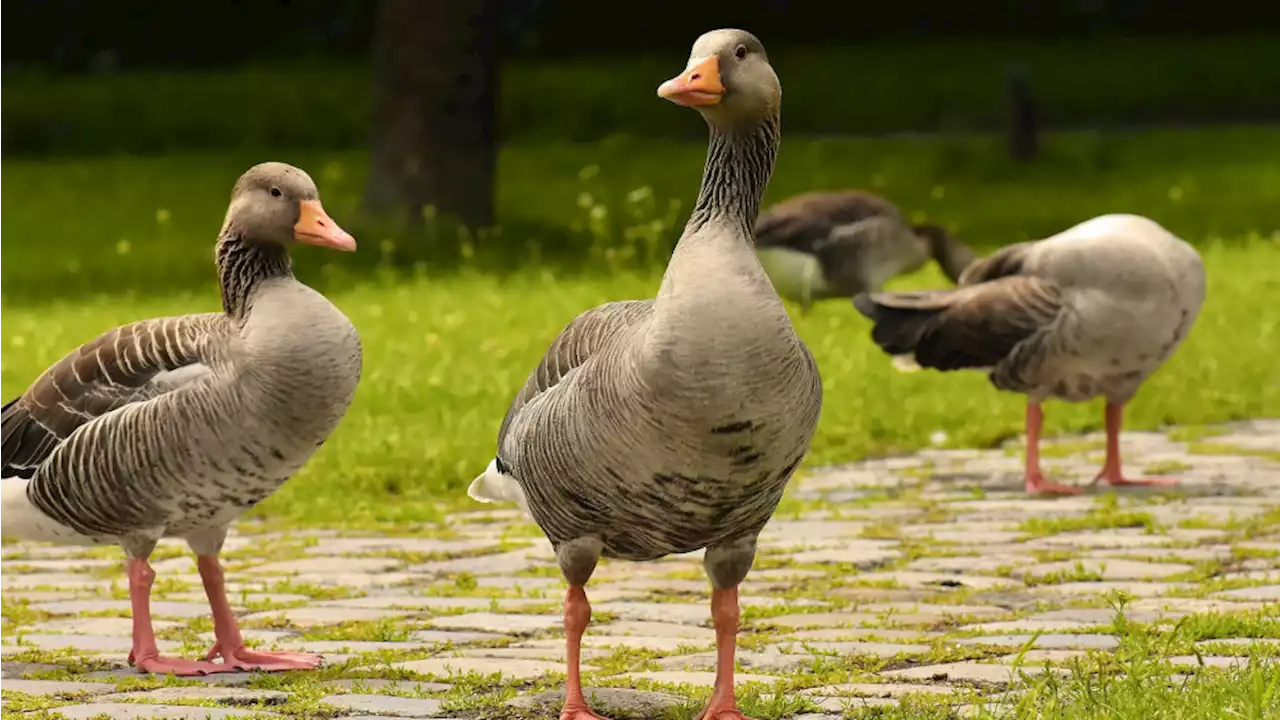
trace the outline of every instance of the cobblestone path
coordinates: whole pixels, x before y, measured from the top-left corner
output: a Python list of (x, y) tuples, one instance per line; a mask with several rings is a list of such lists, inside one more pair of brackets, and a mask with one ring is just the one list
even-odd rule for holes
[[(800, 479), (762, 538), (759, 563), (744, 585), (739, 684), (749, 713), (808, 719), (835, 718), (913, 695), (954, 707), (961, 718), (984, 704), (998, 709), (1030, 681), (1118, 645), (1117, 607), (1132, 623), (1172, 623), (1191, 615), (1280, 613), (1280, 419), (1203, 430), (1126, 434), (1123, 442), (1132, 472), (1176, 474), (1184, 480), (1177, 493), (1101, 492), (1065, 499), (1029, 499), (1021, 491), (1019, 450), (938, 450), (810, 472)], [(189, 718), (292, 717), (393, 718), (556, 717), (563, 653), (559, 603), (563, 587), (546, 541), (513, 511), (485, 509), (451, 516), (447, 525), (403, 537), (350, 535), (330, 532), (257, 532), (248, 524), (229, 539), (225, 556), (232, 597), (252, 645), (324, 653), (322, 670), (280, 677), (238, 673), (180, 681), (149, 678), (126, 667), (130, 624), (119, 550), (10, 544), (3, 546), (3, 693), (6, 717), (48, 710), (69, 718)], [(682, 717), (695, 711), (713, 683), (713, 638), (699, 553), (648, 564), (604, 563), (588, 588), (596, 616), (586, 638), (585, 671), (599, 711), (622, 717)], [(212, 642), (208, 612), (193, 560), (183, 544), (165, 542), (157, 552), (154, 613), (163, 651), (200, 656)], [(1171, 659), (1188, 673), (1244, 662), (1251, 651), (1280, 657), (1280, 639), (1216, 637)], [(1086, 483), (1102, 462), (1100, 436), (1063, 439), (1044, 451), (1047, 468), (1058, 477)]]

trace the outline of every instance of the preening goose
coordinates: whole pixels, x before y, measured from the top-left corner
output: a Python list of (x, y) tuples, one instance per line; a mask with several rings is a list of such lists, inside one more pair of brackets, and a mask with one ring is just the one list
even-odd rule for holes
[(892, 203), (880, 196), (861, 190), (804, 193), (788, 199), (762, 213), (756, 223), (757, 252), (778, 293), (800, 304), (806, 314), (814, 301), (878, 291), (891, 278), (920, 269), (932, 257), (954, 283), (976, 256), (970, 248), (941, 227), (930, 224), (910, 225)]
[[(356, 242), (325, 213), (311, 178), (297, 167), (269, 162), (249, 169), (236, 183), (216, 248), (223, 312), (145, 320), (113, 329), (86, 343), (49, 368), (22, 395), (2, 408), (3, 533), (21, 538), (72, 544), (119, 543), (125, 551), (133, 620), (132, 663), (142, 671), (191, 675), (244, 669), (269, 670), (313, 668), (321, 661), (317, 655), (246, 650), (227, 598), (218, 556), (230, 523), (276, 490), (312, 456), (345, 414), (361, 376), (361, 344), (352, 324), (332, 303), (293, 277), (286, 246), (298, 242), (352, 252)], [(147, 560), (161, 537), (182, 537), (194, 552), (213, 615), (216, 643), (202, 662), (159, 656), (150, 618), (150, 591), (155, 575)]]
[(564, 720), (597, 718), (585, 704), (579, 674), (580, 643), (591, 613), (584, 587), (601, 556), (642, 562), (705, 547), (704, 566), (713, 586), (711, 605), (718, 647), (716, 687), (703, 718), (739, 719), (732, 680), (738, 616), (737, 587), (753, 564), (758, 534), (771, 516), (814, 434), (821, 406), (821, 382), (813, 358), (797, 334), (753, 251), (752, 229), (779, 143), (781, 89), (759, 40), (742, 30), (717, 30), (698, 38), (684, 72), (659, 86), (658, 96), (699, 110), (710, 127), (710, 143), (699, 196), (654, 299), (608, 303), (581, 313), (560, 333), (513, 402), (499, 430), (497, 456), (468, 492), (477, 501), (514, 500), (526, 508), (551, 542), (569, 587), (563, 604), (568, 656)]
[(1118, 439), (1124, 406), (1143, 383), (1172, 354), (1189, 333), (1205, 298), (1205, 271), (1197, 250), (1148, 218), (1132, 215), (1106, 215), (1086, 221), (1047, 239), (1011, 245), (966, 269), (958, 290), (865, 294), (854, 298), (855, 308), (875, 322), (872, 339), (892, 355), (910, 355), (919, 366), (941, 370), (980, 369), (987, 371), (995, 388), (1027, 394), (1025, 488), (1030, 493), (1078, 494), (1080, 488), (1049, 482), (1040, 471), (1038, 449), (1044, 400), (1053, 397), (1076, 403), (1101, 395), (1106, 398), (1107, 459), (1098, 477), (1114, 485), (1174, 484), (1171, 478), (1126, 479), (1122, 472)]

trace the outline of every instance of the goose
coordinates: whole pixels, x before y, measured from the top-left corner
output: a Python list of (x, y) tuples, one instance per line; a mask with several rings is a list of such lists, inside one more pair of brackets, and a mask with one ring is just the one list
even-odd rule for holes
[[(320, 294), (294, 278), (287, 249), (293, 242), (352, 252), (356, 241), (326, 214), (312, 180), (303, 170), (281, 163), (263, 163), (246, 171), (235, 185), (215, 251), (223, 311), (144, 320), (112, 329), (85, 343), (47, 369), (22, 395), (4, 405), (2, 414), (3, 534), (29, 540), (81, 545), (118, 544), (124, 549), (134, 631), (129, 661), (140, 671), (185, 676), (239, 670), (267, 671), (316, 668), (320, 656), (247, 650), (228, 601), (218, 556), (231, 522), (275, 491), (306, 462), (337, 426), (352, 400), (361, 375), (362, 353), (358, 334), (346, 316)], [(162, 656), (158, 652), (150, 614), (150, 594), (155, 575), (147, 559), (163, 537), (183, 538), (195, 554), (212, 613), (216, 642), (202, 662)]]
[(564, 600), (567, 676), (562, 720), (598, 719), (584, 701), (579, 673), (580, 643), (591, 613), (585, 587), (600, 557), (642, 562), (705, 548), (703, 564), (712, 586), (710, 611), (715, 628), (718, 666), (713, 694), (702, 718), (741, 720), (734, 693), (734, 659), (739, 612), (737, 587), (753, 565), (758, 535), (771, 516), (813, 438), (821, 407), (821, 383), (814, 358), (796, 333), (782, 303), (753, 252), (753, 223), (774, 165), (780, 134), (781, 87), (758, 38), (739, 29), (706, 32), (695, 43), (684, 72), (658, 86), (658, 96), (699, 111), (710, 128), (709, 148), (697, 201), (671, 258), (655, 298), (608, 303), (582, 312), (560, 332), (514, 399), (499, 429), (496, 457), (469, 488), (469, 496), (482, 502), (515, 501), (534, 519), (551, 542), (568, 587)]
[(933, 224), (909, 224), (893, 204), (881, 196), (860, 189), (828, 192), (811, 192), (793, 196), (762, 213), (756, 223), (757, 252), (777, 291), (787, 298), (800, 304), (802, 314), (807, 314), (815, 301), (876, 291), (894, 277), (919, 270), (932, 257), (951, 281), (956, 282), (963, 271), (977, 257), (972, 250), (941, 227)]
[(1123, 474), (1119, 441), (1124, 406), (1187, 337), (1205, 299), (1206, 279), (1202, 259), (1194, 248), (1149, 218), (1127, 214), (1097, 216), (1046, 239), (1012, 244), (967, 268), (956, 290), (862, 294), (854, 298), (855, 308), (873, 321), (872, 340), (885, 351), (920, 366), (945, 371), (975, 368), (987, 372), (995, 388), (1027, 395), (1025, 489), (1032, 494), (1076, 494), (1081, 488), (1048, 481), (1039, 467), (1039, 443), (1043, 417), (1041, 404), (1050, 397), (1078, 403), (1100, 396), (1105, 398), (1106, 457), (1095, 482), (1104, 479), (1112, 485), (1176, 485), (1174, 478), (1129, 479)]

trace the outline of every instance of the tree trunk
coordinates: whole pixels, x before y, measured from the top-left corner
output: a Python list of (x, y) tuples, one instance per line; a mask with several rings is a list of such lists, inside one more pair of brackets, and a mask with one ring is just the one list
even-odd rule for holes
[(379, 0), (377, 11), (374, 49), (376, 69), (371, 169), (366, 192), (367, 209), (380, 214), (406, 213), (412, 223), (421, 222), (425, 206), (432, 206), (441, 214), (452, 215), (472, 229), (493, 226), (496, 155), (495, 121), (498, 61), (496, 47), (501, 0)]

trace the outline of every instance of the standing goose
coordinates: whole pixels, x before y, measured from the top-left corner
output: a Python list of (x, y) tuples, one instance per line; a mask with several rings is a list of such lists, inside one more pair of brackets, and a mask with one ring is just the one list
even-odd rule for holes
[(591, 614), (584, 588), (601, 556), (641, 562), (705, 548), (704, 566), (712, 584), (711, 614), (715, 623), (718, 667), (714, 692), (703, 718), (741, 720), (734, 693), (734, 654), (739, 614), (736, 589), (753, 564), (758, 533), (770, 518), (814, 434), (821, 406), (821, 383), (814, 360), (797, 334), (753, 251), (752, 226), (774, 164), (780, 131), (780, 86), (760, 42), (746, 31), (726, 29), (706, 33), (695, 42), (685, 72), (658, 87), (659, 97), (699, 110), (710, 127), (710, 144), (698, 199), (654, 299), (608, 303), (582, 313), (564, 328), (517, 395), (499, 430), (497, 457), (470, 486), (469, 496), (480, 501), (515, 500), (531, 514), (553, 545), (568, 588), (564, 603), (568, 674), (562, 720), (598, 718), (585, 704), (579, 673), (580, 643)]
[[(26, 539), (84, 545), (118, 543), (125, 549), (133, 622), (132, 664), (142, 671), (191, 675), (246, 669), (263, 671), (314, 668), (322, 658), (310, 654), (258, 652), (246, 649), (227, 598), (218, 556), (231, 522), (276, 490), (310, 458), (340, 421), (351, 402), (361, 374), (361, 345), (353, 325), (332, 303), (293, 277), (286, 246), (298, 242), (352, 252), (356, 241), (325, 214), (310, 176), (293, 166), (267, 162), (249, 169), (236, 183), (216, 249), (223, 312), (152, 319), (118, 327), (85, 344), (46, 370), (23, 395), (3, 406), (2, 426), (4, 534)], [(147, 559), (162, 537), (182, 537), (193, 550), (213, 614), (216, 643), (202, 662), (159, 656), (150, 616), (150, 592), (155, 575)]]
[(1047, 239), (1015, 244), (973, 264), (963, 275), (960, 289), (939, 291), (863, 294), (854, 299), (855, 308), (874, 321), (873, 341), (891, 355), (909, 355), (918, 365), (940, 370), (977, 369), (987, 371), (995, 388), (1027, 394), (1025, 487), (1028, 493), (1073, 494), (1082, 490), (1048, 481), (1039, 467), (1039, 448), (1043, 401), (1051, 396), (1075, 403), (1104, 395), (1107, 444), (1105, 464), (1097, 477), (1115, 485), (1175, 485), (1170, 478), (1128, 479), (1123, 475), (1118, 441), (1124, 406), (1145, 380), (1173, 353), (1190, 331), (1204, 301), (1206, 281), (1202, 260), (1194, 248), (1148, 218), (1132, 215), (1106, 215), (1086, 221)]
[(763, 212), (756, 223), (757, 252), (776, 289), (785, 297), (799, 303), (806, 314), (815, 301), (876, 291), (891, 278), (920, 269), (932, 257), (951, 281), (956, 282), (965, 268), (977, 258), (971, 249), (939, 226), (928, 224), (910, 225), (892, 203), (880, 196), (859, 189), (830, 192), (814, 192), (797, 195)]

